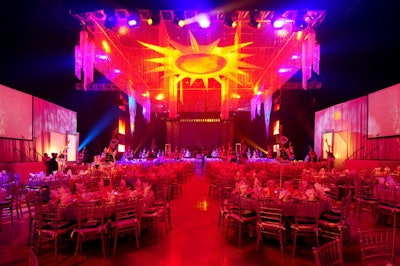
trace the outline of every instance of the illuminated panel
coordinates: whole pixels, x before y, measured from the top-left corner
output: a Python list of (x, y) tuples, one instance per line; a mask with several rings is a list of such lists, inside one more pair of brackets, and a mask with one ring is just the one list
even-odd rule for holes
[(119, 151), (117, 152), (125, 152), (125, 145), (123, 144), (118, 144), (117, 150)]
[(77, 161), (77, 150), (79, 139), (79, 135), (75, 134), (68, 134), (67, 136), (68, 140), (68, 144), (67, 159), (69, 162), (73, 162)]
[(279, 135), (280, 133), (280, 121), (278, 120), (274, 122), (273, 127), (273, 135)]
[(221, 120), (218, 118), (191, 118), (193, 119), (188, 118), (186, 119), (180, 119), (180, 122), (189, 123), (219, 123)]
[(118, 132), (120, 134), (125, 135), (126, 125), (125, 121), (121, 119), (119, 119), (119, 123)]
[(33, 111), (32, 113), (33, 98), (31, 95), (18, 91), (2, 85), (0, 85), (0, 138), (27, 139), (32, 139), (32, 123)]

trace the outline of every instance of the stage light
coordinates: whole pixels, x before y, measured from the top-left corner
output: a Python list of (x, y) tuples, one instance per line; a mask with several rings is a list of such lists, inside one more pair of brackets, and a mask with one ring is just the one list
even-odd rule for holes
[(121, 35), (125, 35), (129, 32), (129, 28), (126, 26), (120, 26), (118, 30), (118, 33)]
[(148, 20), (148, 25), (150, 25), (157, 26), (160, 22), (160, 15), (158, 10), (153, 10), (155, 11), (151, 11), (151, 16)]
[(197, 15), (196, 19), (198, 23), (201, 28), (207, 28), (209, 27), (211, 22), (210, 23), (210, 19), (208, 15), (204, 13), (200, 13), (202, 14)]
[(254, 11), (250, 11), (250, 20), (248, 24), (251, 28), (252, 27), (260, 29), (261, 27), (261, 23), (257, 21), (257, 16), (259, 15), (259, 11), (257, 10), (252, 10)]
[(275, 12), (273, 17), (272, 20), (272, 25), (275, 30), (279, 30), (283, 28), (287, 22), (285, 16), (284, 18), (283, 13), (278, 11), (279, 12)]
[(138, 13), (136, 12), (131, 12), (128, 18), (128, 23), (129, 27), (133, 28), (138, 26), (140, 23), (140, 17)]
[(237, 23), (238, 22), (234, 21), (232, 13), (229, 13), (229, 12), (225, 14), (225, 16), (224, 25), (225, 25), (232, 28), (236, 28), (237, 27)]
[(273, 28), (277, 30), (282, 29), (284, 26), (286, 22), (287, 21), (283, 18), (278, 18), (274, 20), (272, 26), (273, 24)]
[(174, 11), (174, 21), (173, 19), (174, 24), (180, 27), (183, 27), (185, 24), (183, 13), (183, 12), (179, 10), (175, 10), (177, 11)]
[(298, 11), (296, 17), (294, 25), (294, 31), (300, 31), (306, 29), (308, 25), (308, 22), (306, 21), (308, 18), (305, 11)]
[(104, 25), (106, 29), (113, 29), (117, 24), (117, 18), (115, 14), (114, 10), (113, 10), (107, 9), (109, 10), (104, 10), (105, 15), (106, 13), (106, 18), (104, 22)]

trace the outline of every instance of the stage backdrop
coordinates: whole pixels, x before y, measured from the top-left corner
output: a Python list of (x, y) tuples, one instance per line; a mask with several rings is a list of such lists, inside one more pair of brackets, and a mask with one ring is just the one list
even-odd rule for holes
[[(315, 113), (314, 142), (315, 150), (319, 156), (325, 158), (327, 143), (332, 144), (333, 150), (335, 157), (335, 168), (346, 168), (346, 160), (375, 160), (400, 161), (400, 136), (396, 136), (376, 138), (368, 138), (367, 124), (368, 114), (367, 110), (368, 102), (368, 96), (363, 96), (325, 109)], [(391, 116), (392, 121), (389, 123), (395, 123), (396, 116)], [(384, 108), (381, 112), (386, 112)]]

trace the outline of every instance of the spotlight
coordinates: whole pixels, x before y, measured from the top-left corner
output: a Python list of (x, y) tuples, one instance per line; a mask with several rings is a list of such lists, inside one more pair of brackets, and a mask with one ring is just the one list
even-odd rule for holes
[(140, 22), (140, 17), (138, 13), (134, 11), (135, 12), (131, 12), (130, 15), (129, 15), (127, 20), (129, 27), (133, 28), (138, 26)]
[(286, 22), (286, 18), (284, 17), (282, 12), (275, 12), (275, 13), (272, 19), (272, 25), (275, 30), (279, 30), (283, 28)]
[(175, 10), (177, 11), (174, 11), (174, 21), (173, 19), (174, 24), (180, 27), (183, 27), (185, 24), (183, 13), (183, 12), (179, 10)]
[(204, 13), (202, 13), (196, 16), (198, 17), (196, 19), (200, 27), (204, 29), (204, 28), (208, 28), (209, 27), (211, 22), (210, 23), (210, 19), (208, 15)]
[(225, 25), (232, 28), (236, 28), (237, 24), (237, 23), (238, 22), (234, 21), (232, 13), (226, 13), (225, 16), (224, 25)]
[(257, 16), (259, 15), (259, 11), (257, 10), (252, 10), (254, 11), (250, 11), (250, 20), (248, 24), (251, 28), (252, 27), (260, 29), (261, 27), (261, 23), (257, 21)]
[(306, 20), (306, 12), (304, 11), (298, 11), (296, 17), (294, 25), (294, 31), (300, 31), (305, 29), (306, 27), (307, 29), (308, 24)]
[(158, 10), (153, 10), (155, 11), (151, 11), (151, 17), (147, 20), (149, 21), (147, 21), (149, 25), (157, 26), (160, 22), (160, 15)]
[(104, 25), (106, 29), (113, 29), (117, 24), (117, 18), (115, 14), (114, 10), (108, 9), (103, 11), (106, 15), (106, 18), (104, 22)]
[(278, 30), (283, 28), (286, 22), (287, 21), (283, 18), (278, 18), (274, 20), (272, 24), (274, 29)]

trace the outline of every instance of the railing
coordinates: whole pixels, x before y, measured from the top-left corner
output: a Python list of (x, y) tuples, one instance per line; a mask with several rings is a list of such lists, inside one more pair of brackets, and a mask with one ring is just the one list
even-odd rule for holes
[(379, 146), (377, 146), (374, 148), (362, 157), (362, 160), (366, 159), (370, 154), (376, 150), (377, 151), (376, 156), (375, 160), (376, 159), (378, 159), (379, 155), (378, 157), (379, 150)]
[(364, 150), (364, 147), (363, 146), (359, 148), (355, 151), (349, 156), (347, 158), (344, 162), (345, 165), (346, 161), (350, 159), (357, 154), (360, 150)]

